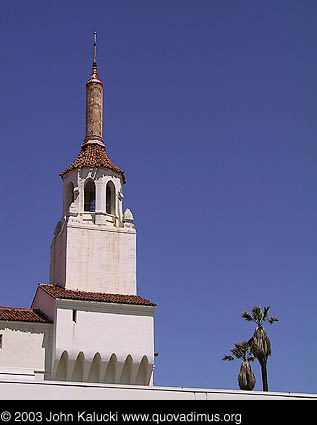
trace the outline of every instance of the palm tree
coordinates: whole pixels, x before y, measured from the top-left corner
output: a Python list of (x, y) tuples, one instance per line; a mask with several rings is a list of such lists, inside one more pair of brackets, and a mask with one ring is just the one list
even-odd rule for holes
[(250, 348), (247, 341), (239, 343), (235, 344), (235, 347), (231, 350), (230, 350), (234, 357), (232, 355), (224, 355), (223, 360), (233, 361), (235, 356), (236, 359), (242, 359), (242, 363), (240, 368), (240, 372), (238, 376), (238, 380), (239, 386), (241, 390), (253, 390), (256, 380), (251, 368), (249, 361), (254, 361), (255, 357), (251, 355)]
[(275, 317), (268, 318), (268, 313), (270, 306), (264, 307), (263, 312), (259, 306), (251, 308), (251, 314), (244, 312), (241, 315), (241, 317), (248, 321), (252, 321), (256, 323), (256, 328), (252, 338), (248, 342), (250, 349), (251, 353), (257, 358), (259, 362), (261, 367), (262, 377), (263, 391), (268, 391), (267, 368), (267, 360), (271, 353), (271, 347), (270, 340), (268, 337), (262, 324), (266, 321), (272, 324), (279, 319)]

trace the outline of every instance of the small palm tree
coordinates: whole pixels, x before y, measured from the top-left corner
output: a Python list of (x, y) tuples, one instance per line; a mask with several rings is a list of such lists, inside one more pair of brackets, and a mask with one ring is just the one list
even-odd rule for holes
[(250, 349), (251, 353), (257, 358), (259, 362), (261, 367), (262, 377), (263, 391), (268, 391), (267, 368), (267, 360), (271, 353), (271, 347), (270, 340), (265, 331), (262, 325), (265, 321), (269, 322), (271, 325), (272, 323), (279, 320), (275, 317), (268, 318), (268, 314), (270, 306), (264, 307), (263, 312), (259, 306), (251, 308), (251, 314), (244, 312), (241, 315), (241, 317), (248, 321), (252, 321), (256, 323), (256, 328), (252, 338), (248, 342)]
[(230, 350), (233, 355), (225, 355), (222, 360), (226, 360), (230, 361), (234, 360), (234, 357), (238, 359), (242, 359), (242, 363), (240, 368), (240, 372), (238, 376), (238, 380), (239, 386), (241, 390), (253, 390), (255, 385), (256, 381), (255, 377), (253, 373), (249, 362), (254, 361), (255, 357), (251, 354), (249, 345), (247, 341), (235, 344), (234, 349)]

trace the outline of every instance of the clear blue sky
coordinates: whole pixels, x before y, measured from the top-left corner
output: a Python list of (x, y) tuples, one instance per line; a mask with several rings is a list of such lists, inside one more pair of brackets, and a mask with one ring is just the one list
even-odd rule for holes
[[(240, 362), (223, 363), (222, 358), (235, 343), (250, 338), (254, 327), (240, 318), (241, 312), (257, 305), (271, 305), (271, 313), (281, 320), (266, 329), (272, 341), (272, 354), (268, 362), (269, 388), (274, 391), (317, 392), (317, 384), (316, 185), (317, 126), (316, 122), (317, 28), (317, 1), (234, 1), (186, 0), (29, 1), (3, 0), (0, 4), (1, 71), (0, 86), (1, 160), (1, 233), (0, 256), (1, 278), (1, 305), (29, 307), (38, 282), (49, 282), (49, 250), (54, 228), (62, 213), (62, 181), (58, 175), (78, 154), (85, 132), (85, 85), (91, 71), (93, 32), (98, 36), (97, 58), (99, 74), (104, 84), (104, 137), (110, 158), (126, 173), (125, 204), (133, 212), (138, 233), (138, 290), (140, 295), (158, 304), (155, 321), (156, 385), (236, 389)], [(254, 364), (258, 390), (262, 388), (259, 366)]]

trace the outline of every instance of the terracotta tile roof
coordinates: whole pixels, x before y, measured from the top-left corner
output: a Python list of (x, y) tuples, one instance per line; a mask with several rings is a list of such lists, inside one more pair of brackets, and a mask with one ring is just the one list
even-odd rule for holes
[(60, 174), (61, 177), (67, 172), (75, 168), (88, 167), (103, 167), (108, 168), (117, 172), (122, 175), (123, 183), (127, 183), (123, 171), (115, 165), (112, 162), (107, 155), (105, 146), (95, 143), (91, 144), (87, 143), (84, 143), (79, 154), (72, 164), (68, 167), (62, 172)]
[(55, 285), (47, 284), (40, 284), (39, 287), (49, 294), (55, 298), (67, 299), (88, 301), (105, 302), (110, 303), (129, 304), (140, 305), (153, 306), (157, 305), (148, 300), (136, 295), (111, 294), (107, 293), (100, 293), (88, 292), (76, 290), (71, 290), (60, 287)]
[(50, 320), (39, 310), (29, 308), (25, 308), (9, 307), (0, 306), (0, 320), (11, 321), (35, 322), (42, 323), (50, 323)]

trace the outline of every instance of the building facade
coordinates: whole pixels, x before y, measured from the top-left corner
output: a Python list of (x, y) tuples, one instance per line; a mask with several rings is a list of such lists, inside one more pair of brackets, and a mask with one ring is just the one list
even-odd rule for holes
[(95, 35), (92, 72), (86, 86), (86, 133), (79, 155), (60, 175), (63, 181), (63, 216), (56, 226), (50, 252), (50, 284), (38, 284), (31, 308), (0, 307), (0, 379), (12, 378), (121, 384), (151, 385), (153, 381), (154, 351), (154, 317), (155, 304), (137, 295), (136, 266), (136, 233), (132, 212), (128, 209), (123, 210), (123, 186), (126, 182), (124, 172), (112, 162), (108, 156), (102, 133), (103, 103), (103, 86), (97, 72)]

